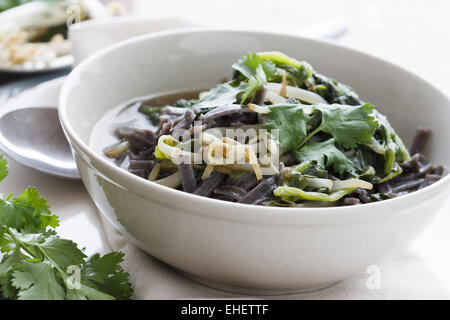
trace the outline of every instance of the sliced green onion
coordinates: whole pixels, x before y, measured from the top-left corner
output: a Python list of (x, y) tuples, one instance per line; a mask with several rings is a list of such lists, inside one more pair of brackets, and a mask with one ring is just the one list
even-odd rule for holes
[(168, 159), (165, 155), (159, 148), (157, 145), (155, 148), (155, 157), (160, 160), (164, 160)]
[(260, 52), (258, 53), (259, 57), (263, 60), (270, 60), (279, 65), (279, 64), (283, 64), (292, 66), (301, 70), (302, 69), (306, 70), (307, 72), (305, 79), (307, 79), (311, 77), (313, 72), (313, 70), (312, 66), (308, 63), (304, 61), (299, 61), (283, 53), (276, 51), (269, 51), (267, 52)]
[(156, 181), (159, 175), (161, 168), (161, 164), (157, 162), (158, 163), (155, 163), (148, 177), (148, 180), (151, 181)]
[(307, 192), (301, 189), (296, 188), (292, 187), (286, 187), (282, 186), (275, 189), (274, 191), (274, 195), (281, 198), (286, 201), (291, 202), (300, 201), (298, 200), (318, 201), (333, 202), (338, 200), (349, 194), (350, 194), (356, 190), (356, 188), (341, 190), (329, 194), (317, 192)]
[[(311, 91), (303, 89), (290, 86), (286, 86), (286, 93), (288, 97), (292, 97), (304, 102), (311, 104), (328, 104), (328, 102), (319, 95)], [(267, 89), (278, 94), (282, 88), (282, 84), (270, 82), (266, 84)]]
[(338, 180), (333, 182), (332, 192), (336, 192), (334, 191), (353, 189), (360, 188), (369, 190), (373, 189), (373, 185), (370, 183), (366, 181), (358, 179), (350, 179), (346, 180), (342, 180), (344, 181)]
[(274, 104), (281, 104), (286, 102), (286, 99), (281, 96), (275, 92), (271, 91), (267, 91), (265, 98), (267, 100), (268, 100)]
[(261, 106), (251, 103), (250, 103), (247, 105), (249, 109), (257, 113), (262, 114), (268, 114), (270, 113), (270, 109), (269, 108), (265, 106)]
[(181, 175), (179, 171), (177, 171), (177, 172), (162, 179), (155, 181), (154, 182), (158, 184), (166, 186), (172, 188), (178, 188), (181, 184)]
[(317, 178), (312, 178), (306, 177), (306, 178), (308, 182), (308, 186), (319, 189), (322, 188), (324, 188), (328, 190), (332, 190), (334, 185), (333, 181), (329, 179)]
[(124, 141), (115, 145), (104, 150), (105, 155), (110, 158), (117, 158), (125, 152), (131, 147), (130, 143), (128, 141)]

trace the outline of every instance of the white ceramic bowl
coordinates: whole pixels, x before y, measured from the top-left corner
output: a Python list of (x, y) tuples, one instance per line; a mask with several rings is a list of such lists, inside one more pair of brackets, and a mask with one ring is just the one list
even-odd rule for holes
[(62, 90), (59, 109), (62, 125), (73, 148), (80, 173), (87, 190), (102, 214), (134, 243), (153, 256), (204, 283), (234, 291), (264, 293), (311, 290), (331, 285), (405, 249), (424, 229), (444, 205), (449, 188), (450, 176), (433, 185), (415, 193), (394, 199), (360, 206), (306, 209), (302, 208), (279, 208), (244, 205), (200, 197), (158, 185), (135, 176), (120, 169), (90, 148), (89, 143), (93, 126), (106, 111), (131, 98), (166, 91), (212, 87), (222, 78), (231, 76), (231, 65), (239, 56), (252, 51), (279, 50), (299, 59), (308, 61), (319, 71), (352, 86), (364, 100), (374, 103), (381, 112), (385, 113), (400, 135), (409, 143), (417, 127), (422, 125), (435, 129), (428, 153), (434, 163), (450, 164), (450, 158), (447, 144), (450, 139), (450, 100), (446, 95), (424, 80), (401, 68), (369, 55), (331, 43), (292, 36), (259, 32), (215, 30), (187, 30), (169, 32), (135, 38), (105, 50), (83, 62), (71, 73)]

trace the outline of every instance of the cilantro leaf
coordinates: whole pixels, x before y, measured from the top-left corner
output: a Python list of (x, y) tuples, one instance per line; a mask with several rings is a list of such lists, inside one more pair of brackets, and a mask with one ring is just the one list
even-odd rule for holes
[(54, 215), (51, 215), (50, 209), (46, 199), (41, 195), (35, 187), (30, 187), (25, 189), (22, 193), (15, 201), (18, 205), (28, 206), (34, 209), (34, 215), (38, 214), (41, 221), (40, 227), (43, 228), (48, 226), (53, 227), (57, 227), (59, 224), (58, 218)]
[(21, 253), (20, 250), (17, 250), (12, 253), (4, 255), (1, 261), (0, 268), (0, 276), (1, 276), (14, 268), (15, 265), (26, 258), (26, 256)]
[(11, 299), (17, 294), (17, 288), (13, 287), (11, 281), (13, 272), (18, 264), (28, 258), (18, 250), (15, 250), (13, 253), (4, 255), (0, 264), (0, 289), (3, 297)]
[(19, 264), (12, 275), (12, 285), (19, 290), (18, 295), (18, 300), (63, 300), (65, 297), (65, 291), (63, 285), (58, 279), (54, 269), (50, 264), (43, 262), (30, 262), (26, 261)]
[(336, 148), (335, 144), (335, 140), (333, 138), (323, 142), (311, 142), (306, 145), (296, 152), (295, 156), (297, 161), (301, 162), (308, 161), (316, 161), (322, 169), (332, 167), (334, 171), (342, 175), (346, 173), (350, 174), (354, 174), (355, 170), (353, 163), (347, 158), (343, 152)]
[(6, 160), (2, 154), (0, 154), (0, 182), (3, 181), (8, 174), (8, 165)]
[(27, 225), (32, 226), (37, 229), (41, 226), (41, 220), (39, 219), (39, 215), (33, 215), (34, 211), (31, 207), (18, 204), (14, 201), (6, 200), (0, 198), (0, 225), (4, 225), (9, 226), (16, 229), (20, 229)]
[[(1, 230), (0, 228), (0, 252), (5, 253), (14, 251), (16, 249), (16, 245), (14, 241), (11, 238), (9, 234), (8, 235), (3, 227)], [(0, 224), (1, 226), (1, 222)]]
[[(58, 218), (51, 214), (47, 201), (34, 187), (26, 188), (20, 196), (11, 200), (12, 195), (5, 198), (0, 195), (0, 251), (4, 253), (0, 263), (0, 298), (31, 300), (66, 299), (99, 299), (103, 300), (120, 299), (127, 299), (131, 297), (131, 286), (128, 282), (128, 273), (124, 272), (120, 265), (123, 259), (123, 253), (112, 253), (101, 258), (97, 254), (86, 262), (84, 253), (70, 240), (59, 238), (53, 228), (58, 225)], [(79, 289), (72, 289), (66, 281), (69, 277), (68, 272), (68, 266), (77, 266), (83, 274)], [(7, 174), (7, 163), (0, 154), (0, 182)]]
[(48, 237), (47, 237), (43, 243), (39, 244), (39, 246), (52, 261), (65, 270), (69, 266), (73, 265), (77, 265), (77, 266), (82, 264), (86, 256), (77, 246), (73, 241), (59, 238), (59, 237), (53, 235)]
[(257, 53), (250, 53), (241, 58), (235, 63), (231, 66), (246, 78), (248, 79), (247, 85), (245, 89), (244, 93), (241, 98), (241, 104), (243, 104), (247, 101), (249, 97), (253, 96), (263, 85), (272, 80), (277, 73), (277, 69), (275, 64), (271, 61), (262, 59)]
[(0, 276), (0, 300), (2, 300), (2, 298), (10, 299), (14, 299), (16, 297), (17, 293), (17, 289), (13, 286), (11, 282), (12, 280), (12, 275), (13, 271), (10, 271)]
[(258, 72), (258, 68), (261, 68), (264, 74), (267, 81), (270, 81), (276, 73), (276, 65), (270, 60), (265, 60), (256, 53), (250, 53), (241, 58), (236, 62), (231, 67), (239, 72), (248, 79), (250, 80), (251, 78), (256, 76)]
[(210, 90), (196, 103), (192, 106), (199, 109), (199, 114), (205, 113), (216, 107), (221, 106), (234, 104), (237, 99), (237, 95), (242, 91), (242, 87), (233, 87), (227, 83), (221, 84), (215, 88)]
[(55, 235), (53, 231), (42, 233), (30, 233), (18, 232), (13, 229), (9, 231), (11, 232), (15, 242), (19, 243), (19, 245), (25, 245), (30, 250), (35, 250), (44, 254), (47, 259), (49, 259), (61, 268), (65, 270), (69, 266), (74, 265), (79, 266), (84, 262), (85, 254), (79, 249), (75, 243), (70, 240), (62, 239)]
[(336, 105), (323, 105), (315, 106), (314, 108), (321, 111), (322, 117), (322, 122), (319, 127), (320, 130), (330, 134), (335, 138), (337, 143), (347, 148), (354, 148), (359, 143), (363, 144), (370, 141), (377, 128), (379, 128), (379, 123), (373, 113), (374, 107), (368, 104), (358, 106)]
[(267, 129), (279, 129), (279, 135), (280, 147), (284, 153), (295, 150), (299, 147), (301, 143), (306, 136), (307, 132), (307, 123), (310, 119), (300, 106), (292, 105), (278, 105), (274, 106), (270, 106), (270, 119), (262, 126)]
[(45, 233), (33, 233), (19, 232), (13, 228), (3, 227), (0, 234), (0, 247), (2, 252), (10, 252), (15, 250), (19, 250), (22, 244), (26, 244), (28, 246), (27, 251), (32, 252), (35, 257), (42, 258), (41, 254), (36, 246), (40, 243), (44, 242), (47, 235), (49, 234)]
[(263, 85), (267, 83), (267, 79), (265, 74), (260, 64), (257, 68), (256, 74), (253, 76), (249, 78), (247, 86), (241, 98), (241, 104), (244, 104), (250, 96), (253, 96)]
[[(123, 259), (123, 253), (112, 253), (100, 258), (99, 255), (95, 255), (85, 263), (85, 256), (72, 241), (59, 238), (52, 231), (44, 233), (30, 234), (19, 232), (9, 228), (7, 233), (9, 241), (14, 242), (14, 253), (6, 255), (0, 266), (0, 285), (5, 296), (9, 297), (16, 296), (20, 299), (61, 299), (58, 287), (63, 286), (65, 299), (90, 299), (110, 300), (117, 299), (129, 299), (131, 295), (131, 287), (128, 281), (128, 273), (124, 272), (119, 264)], [(80, 266), (80, 287), (76, 289), (69, 287), (65, 282), (69, 277), (65, 270), (72, 265)], [(33, 277), (38, 274), (45, 274), (48, 278), (48, 287), (42, 288), (43, 284)], [(20, 253), (20, 248), (26, 248), (26, 253), (33, 256), (33, 260)], [(44, 290), (43, 294), (39, 296), (39, 290)]]
[(48, 226), (55, 227), (58, 225), (58, 221), (57, 217), (51, 214), (45, 198), (42, 197), (35, 187), (31, 187), (24, 190), (24, 191), (19, 197), (12, 200), (4, 199), (0, 198), (0, 225), (5, 225), (18, 230), (22, 229), (26, 226), (29, 228), (34, 228), (36, 231), (44, 228)]
[(132, 293), (131, 287), (128, 282), (128, 273), (124, 272), (120, 265), (123, 260), (124, 254), (115, 252), (107, 254), (102, 257), (97, 254), (91, 256), (82, 269), (83, 279), (93, 283), (102, 291), (111, 293), (116, 299), (129, 299)]
[(84, 284), (80, 284), (80, 289), (69, 289), (67, 293), (66, 298), (68, 300), (114, 300), (114, 297), (108, 294), (102, 292), (94, 288), (88, 286)]

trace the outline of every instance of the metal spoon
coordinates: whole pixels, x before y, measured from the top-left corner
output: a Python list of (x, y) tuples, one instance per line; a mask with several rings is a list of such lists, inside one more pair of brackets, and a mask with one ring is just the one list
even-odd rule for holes
[(69, 145), (63, 133), (58, 117), (57, 109), (48, 107), (34, 107), (15, 110), (5, 114), (0, 119), (0, 149), (8, 156), (20, 163), (24, 165), (55, 176), (71, 179), (80, 179), (78, 171)]

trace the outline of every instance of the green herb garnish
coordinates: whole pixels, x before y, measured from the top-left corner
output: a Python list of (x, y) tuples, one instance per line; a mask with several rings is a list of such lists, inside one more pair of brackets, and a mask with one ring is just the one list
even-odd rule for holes
[[(19, 197), (15, 198), (11, 195), (0, 197), (0, 250), (2, 257), (0, 264), (0, 290), (3, 297), (9, 299), (32, 300), (102, 300), (129, 299), (132, 293), (127, 274), (119, 265), (123, 260), (123, 253), (114, 252), (101, 257), (97, 254), (88, 259), (84, 253), (75, 243), (70, 240), (60, 238), (54, 229), (59, 224), (57, 216), (51, 214), (49, 207), (45, 198), (41, 196), (36, 188), (28, 187)], [(0, 182), (8, 175), (8, 169), (6, 160), (0, 155)]]

